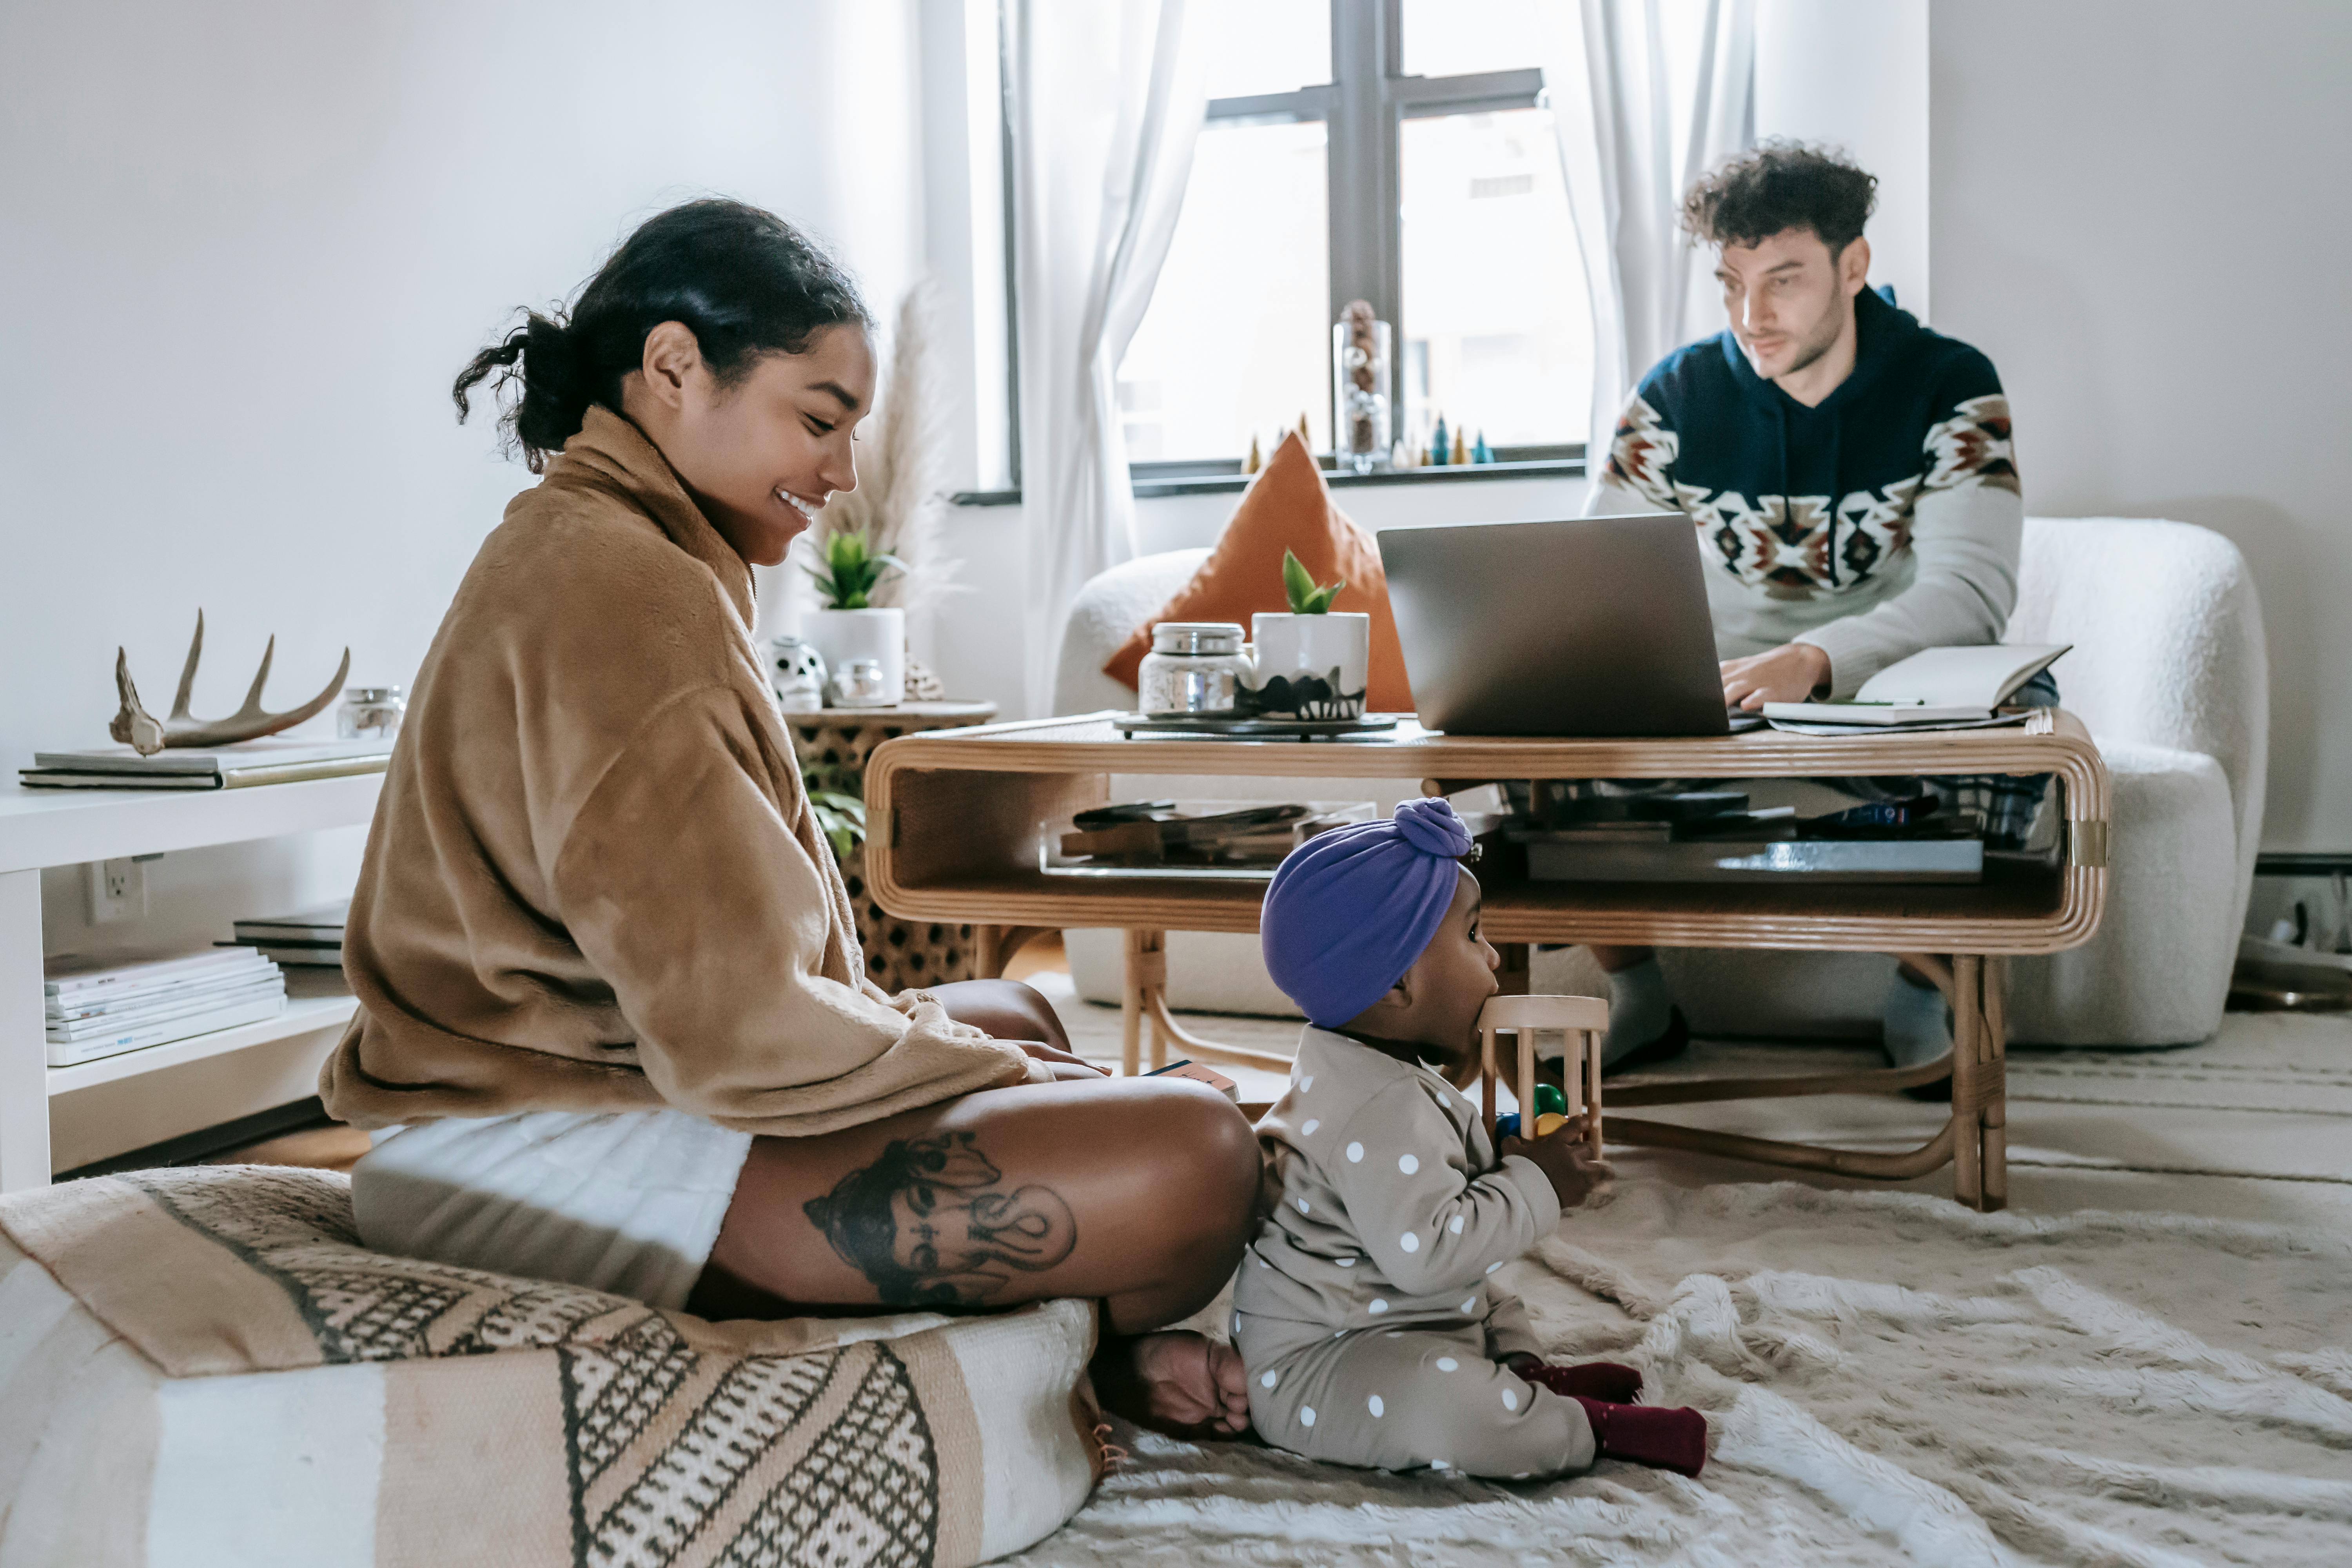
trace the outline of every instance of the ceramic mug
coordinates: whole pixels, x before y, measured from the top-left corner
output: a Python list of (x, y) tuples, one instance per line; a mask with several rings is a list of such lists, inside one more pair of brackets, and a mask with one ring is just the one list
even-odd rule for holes
[(1244, 708), (1266, 716), (1317, 720), (1354, 719), (1364, 713), (1369, 658), (1370, 616), (1365, 612), (1320, 614), (1262, 613), (1253, 616), (1255, 679), (1244, 699)]

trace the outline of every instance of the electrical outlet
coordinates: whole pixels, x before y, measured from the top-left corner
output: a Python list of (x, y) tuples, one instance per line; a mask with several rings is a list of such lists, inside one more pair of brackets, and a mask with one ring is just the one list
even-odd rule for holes
[(147, 912), (146, 882), (142, 858), (123, 858), (86, 864), (90, 923), (96, 924), (143, 920)]

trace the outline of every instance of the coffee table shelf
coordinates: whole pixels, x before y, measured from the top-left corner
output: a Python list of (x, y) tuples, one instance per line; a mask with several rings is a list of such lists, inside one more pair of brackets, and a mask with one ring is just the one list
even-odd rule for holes
[[(2098, 751), (2076, 719), (2050, 709), (2011, 729), (1815, 737), (1766, 731), (1715, 739), (1579, 740), (1445, 736), (1404, 721), (1390, 736), (1338, 742), (1242, 742), (1120, 734), (1106, 713), (906, 736), (876, 749), (866, 765), (868, 887), (885, 909), (907, 918), (968, 921), (999, 930), (1120, 926), (1129, 931), (1128, 1069), (1136, 1071), (1142, 1020), (1151, 1018), (1155, 1059), (1172, 1031), (1162, 995), (1165, 931), (1255, 931), (1263, 887), (1248, 883), (1048, 877), (1036, 869), (1041, 825), (1108, 800), (1113, 777), (1415, 779), (1425, 795), (1496, 780), (1817, 777), (2006, 773), (2054, 775), (2064, 821), (2060, 857), (2053, 865), (1991, 862), (1980, 884), (1538, 883), (1503, 867), (1486, 871), (1485, 931), (1517, 952), (1516, 981), (1523, 986), (1525, 943), (1591, 942), (1894, 952), (1914, 958), (1946, 988), (1956, 1011), (1953, 1120), (1934, 1142), (1900, 1157), (1778, 1144), (1617, 1118), (1612, 1131), (1632, 1139), (1889, 1178), (1953, 1163), (1958, 1195), (1993, 1207), (2005, 1201), (2002, 981), (2005, 959), (2075, 947), (2095, 932), (2105, 900), (2109, 784)], [(1837, 1078), (1838, 1091), (1886, 1092), (1943, 1075), (1915, 1068)], [(1675, 1100), (1711, 1098), (1699, 1084), (1675, 1088)], [(1184, 1035), (1185, 1049), (1221, 1048)]]

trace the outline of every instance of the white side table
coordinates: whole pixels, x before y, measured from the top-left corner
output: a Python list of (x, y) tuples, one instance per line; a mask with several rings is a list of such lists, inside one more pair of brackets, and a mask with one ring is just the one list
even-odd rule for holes
[(373, 817), (383, 775), (367, 775), (205, 792), (37, 790), (0, 784), (0, 1194), (43, 1186), (50, 1181), (49, 1100), (55, 1096), (294, 1037), (341, 1027), (355, 1006), (349, 995), (289, 998), (285, 1013), (274, 1018), (62, 1068), (47, 1068), (43, 1008), (42, 868), (182, 850), (368, 823)]

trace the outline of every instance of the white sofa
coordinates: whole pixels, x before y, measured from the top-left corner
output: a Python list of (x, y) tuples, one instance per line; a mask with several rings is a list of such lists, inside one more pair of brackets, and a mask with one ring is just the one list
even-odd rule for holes
[[(2219, 1026), (2260, 838), (2266, 767), (2268, 689), (2259, 604), (2241, 554), (2224, 537), (2191, 525), (2158, 520), (2030, 518), (2025, 526), (2019, 603), (2008, 627), (2009, 641), (2074, 643), (2056, 668), (2064, 705), (2082, 717), (2101, 746), (2114, 782), (2109, 900), (2101, 931), (2081, 949), (2011, 965), (2011, 1034), (2018, 1043), (2157, 1047), (2207, 1039)], [(1697, 1033), (1738, 1036), (1873, 1035), (1891, 960), (1881, 956), (1685, 951), (1664, 955), (1676, 992)], [(1058, 713), (1129, 706), (1134, 693), (1100, 672), (1108, 655), (1192, 574), (1208, 552), (1190, 549), (1143, 558), (1095, 577), (1074, 605), (1064, 638), (1055, 700)], [(1254, 937), (1175, 932), (1170, 939), (1170, 1001), (1180, 1009), (1279, 1014), (1292, 1012), (1264, 973)], [(1072, 932), (1068, 942), (1079, 993), (1107, 1002), (1118, 997), (1119, 947), (1114, 932)], [(1295, 794), (1283, 781), (1252, 780), (1246, 792), (1209, 780), (1151, 781), (1136, 788), (1233, 799)], [(1384, 808), (1412, 791), (1404, 780), (1314, 783), (1317, 796), (1376, 799)]]

